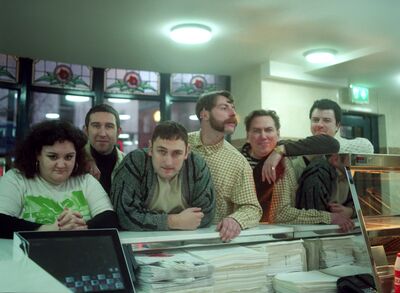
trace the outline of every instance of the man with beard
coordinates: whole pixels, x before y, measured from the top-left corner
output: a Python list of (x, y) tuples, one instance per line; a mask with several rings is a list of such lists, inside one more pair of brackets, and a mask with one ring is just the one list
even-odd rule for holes
[(223, 241), (228, 241), (239, 235), (241, 230), (251, 227), (256, 226), (259, 222), (262, 212), (256, 196), (252, 170), (246, 159), (241, 155), (239, 151), (224, 139), (225, 134), (233, 134), (237, 124), (235, 107), (232, 95), (226, 91), (215, 91), (201, 95), (196, 106), (196, 114), (200, 121), (200, 131), (189, 134), (189, 142), (193, 152), (202, 155), (209, 167), (216, 191), (216, 214), (213, 222), (217, 224), (217, 228)]

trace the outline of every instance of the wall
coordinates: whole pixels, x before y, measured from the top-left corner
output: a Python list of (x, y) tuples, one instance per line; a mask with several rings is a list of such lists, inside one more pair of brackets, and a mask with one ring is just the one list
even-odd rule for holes
[(235, 75), (231, 75), (231, 91), (234, 96), (235, 100), (235, 104), (239, 118), (239, 124), (233, 136), (232, 134), (232, 140), (243, 139), (247, 136), (246, 135), (244, 124), (244, 118), (252, 111), (256, 109), (260, 109), (262, 107), (261, 100), (262, 95), (261, 90), (262, 85), (260, 81), (261, 81), (261, 71), (260, 66), (255, 66), (247, 69)]
[(272, 80), (262, 80), (262, 108), (267, 109), (272, 109), (276, 111), (280, 117), (281, 121), (281, 137), (287, 137), (300, 138), (310, 135), (309, 110), (314, 101), (315, 100), (324, 98), (331, 99), (338, 102), (338, 89), (334, 88), (327, 88), (308, 85), (291, 83)]
[(236, 99), (236, 105), (237, 111), (242, 119), (235, 133), (232, 137), (233, 142), (242, 143), (246, 136), (243, 121), (244, 117), (252, 110), (261, 108), (276, 110), (282, 121), (281, 137), (290, 138), (300, 138), (310, 135), (309, 125), (308, 112), (314, 100), (324, 98), (328, 98), (338, 102), (344, 111), (355, 111), (361, 113), (368, 113), (378, 115), (380, 152), (385, 153), (400, 154), (400, 135), (398, 135), (396, 126), (400, 124), (400, 117), (397, 113), (399, 109), (398, 104), (400, 97), (398, 90), (388, 89), (370, 89), (370, 103), (367, 105), (356, 105), (351, 103), (348, 89), (337, 87), (328, 87), (290, 81), (270, 79), (263, 79), (259, 65), (237, 75), (232, 76), (232, 91)]
[(377, 91), (378, 101), (378, 112), (385, 115), (380, 118), (380, 141), (385, 139), (386, 141), (382, 146), (387, 148), (387, 153), (392, 154), (400, 154), (400, 137), (398, 128), (400, 124), (399, 106), (400, 96), (398, 89), (382, 89)]

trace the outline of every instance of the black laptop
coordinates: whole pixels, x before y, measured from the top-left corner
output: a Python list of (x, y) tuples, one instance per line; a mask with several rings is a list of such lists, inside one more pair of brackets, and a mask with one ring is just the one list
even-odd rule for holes
[(92, 229), (94, 230), (74, 231), (40, 232), (19, 232), (15, 234), (21, 239), (21, 243), (20, 247), (27, 253), (29, 257), (73, 292), (135, 292), (132, 280), (131, 272), (129, 271), (121, 243), (116, 229)]

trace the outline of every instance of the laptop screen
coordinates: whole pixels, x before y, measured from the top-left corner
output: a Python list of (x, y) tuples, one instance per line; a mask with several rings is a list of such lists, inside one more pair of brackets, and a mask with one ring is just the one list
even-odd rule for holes
[(108, 229), (103, 230), (68, 231), (56, 232), (18, 232), (19, 236), (28, 242), (28, 256), (49, 273), (74, 292), (133, 292), (133, 287), (120, 242), (116, 230)]

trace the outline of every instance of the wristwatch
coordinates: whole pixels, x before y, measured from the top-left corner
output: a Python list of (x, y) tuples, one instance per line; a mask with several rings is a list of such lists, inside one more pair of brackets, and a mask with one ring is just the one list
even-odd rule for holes
[(274, 151), (282, 156), (285, 156), (285, 149), (284, 145), (277, 145), (274, 149)]

